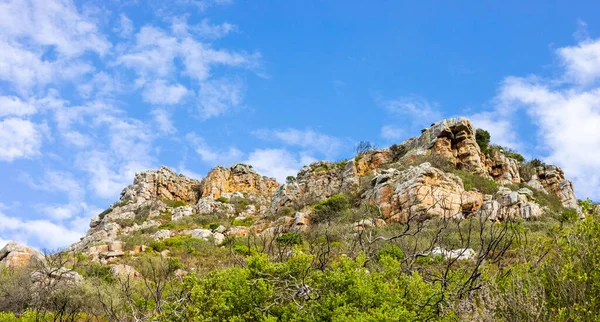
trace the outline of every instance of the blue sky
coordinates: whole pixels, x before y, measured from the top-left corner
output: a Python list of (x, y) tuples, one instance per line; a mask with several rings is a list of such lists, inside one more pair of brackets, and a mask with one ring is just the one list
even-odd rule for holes
[(90, 218), (117, 200), (123, 187), (131, 183), (135, 172), (164, 165), (199, 179), (213, 166), (241, 162), (253, 164), (260, 173), (281, 179), (308, 163), (319, 159), (336, 160), (352, 157), (354, 144), (363, 139), (384, 147), (418, 134), (421, 128), (446, 117), (466, 116), (492, 133), (492, 140), (562, 167), (574, 182), (577, 196), (600, 199), (600, 25), (600, 3), (593, 1), (528, 1), (479, 2), (475, 1), (401, 3), (397, 1), (380, 1), (377, 5), (362, 1), (258, 1), (209, 0), (146, 1), (0, 0), (0, 177), (0, 244), (12, 239), (41, 248), (57, 249), (75, 241), (86, 232)]

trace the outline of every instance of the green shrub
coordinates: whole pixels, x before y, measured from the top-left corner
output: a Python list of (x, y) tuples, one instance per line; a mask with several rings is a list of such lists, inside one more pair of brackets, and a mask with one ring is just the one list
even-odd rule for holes
[(232, 222), (232, 226), (242, 226), (249, 227), (254, 223), (255, 219), (251, 217), (247, 217), (242, 220), (236, 219)]
[(169, 207), (174, 208), (183, 207), (181, 206), (185, 206), (188, 204), (184, 201), (178, 200), (174, 200), (165, 198), (162, 201)]
[(506, 157), (514, 159), (520, 162), (524, 162), (525, 160), (525, 159), (522, 155), (515, 151), (511, 149), (507, 149), (505, 152), (505, 155)]
[(223, 203), (227, 203), (228, 202), (228, 198), (227, 198), (223, 196), (220, 197), (216, 199), (215, 200), (215, 201)]
[(559, 216), (559, 221), (563, 223), (568, 222), (572, 222), (578, 219), (580, 217), (575, 209), (566, 209), (562, 211), (560, 217)]
[(559, 198), (555, 195), (550, 193), (550, 194), (544, 192), (531, 187), (528, 187), (533, 193), (534, 198), (539, 205), (543, 207), (547, 207), (550, 215), (559, 216), (564, 209), (562, 203)]
[(299, 245), (303, 243), (302, 235), (300, 233), (296, 232), (287, 232), (276, 238), (277, 243), (281, 245)]
[(350, 205), (348, 199), (342, 194), (338, 194), (331, 197), (316, 204), (312, 213), (311, 218), (315, 223), (330, 222), (341, 217), (345, 215), (345, 211), (348, 210)]
[(292, 175), (286, 177), (286, 182), (287, 184), (291, 184), (295, 182), (296, 182), (296, 177), (294, 176), (290, 176)]
[(491, 137), (489, 132), (485, 130), (481, 129), (477, 129), (476, 132), (476, 141), (482, 152), (485, 153), (489, 150), (488, 149), (490, 142)]
[(462, 170), (452, 170), (451, 172), (455, 174), (462, 179), (464, 186), (465, 190), (469, 191), (474, 188), (481, 192), (485, 194), (495, 194), (498, 190), (498, 183), (493, 180), (487, 179), (481, 176)]

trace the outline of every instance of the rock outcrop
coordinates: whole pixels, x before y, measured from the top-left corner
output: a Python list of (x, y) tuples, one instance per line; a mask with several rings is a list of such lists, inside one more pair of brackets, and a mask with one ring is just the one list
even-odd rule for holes
[(192, 179), (180, 174), (177, 174), (163, 165), (159, 170), (152, 170), (136, 173), (133, 184), (125, 188), (121, 194), (121, 202), (127, 203), (130, 202), (137, 203), (149, 200), (158, 200), (165, 199), (183, 201), (190, 203), (196, 203), (199, 197), (200, 181)]
[(419, 137), (412, 138), (405, 141), (400, 145), (407, 151), (407, 155), (416, 155), (430, 153), (446, 158), (457, 167), (483, 176), (487, 176), (487, 172), (485, 168), (484, 157), (475, 139), (475, 130), (470, 121), (465, 118), (451, 118), (432, 124), (430, 128), (424, 129)]
[[(563, 170), (556, 166), (552, 165), (546, 165), (536, 168), (537, 179), (546, 192), (555, 194), (561, 201), (564, 206), (570, 208), (578, 208), (577, 199), (575, 195), (573, 186), (571, 181), (566, 179), (565, 178)], [(535, 185), (537, 183), (531, 183)]]
[(236, 164), (228, 169), (221, 166), (212, 169), (202, 181), (200, 186), (201, 198), (211, 198), (215, 199), (221, 197), (224, 193), (243, 192), (264, 197), (270, 199), (276, 189), (279, 185), (275, 179), (260, 175), (253, 170), (252, 166), (241, 164)]
[[(446, 173), (433, 167), (427, 162), (403, 171), (392, 169), (385, 170), (372, 180), (372, 187), (361, 196), (369, 203), (379, 206), (384, 216), (388, 222), (404, 222), (414, 218), (424, 219), (436, 216), (443, 217), (461, 216), (463, 211), (462, 204), (464, 189), (461, 179), (455, 175)], [(469, 205), (469, 211), (473, 210), (472, 201)]]
[(0, 250), (0, 265), (9, 268), (14, 268), (23, 267), (28, 265), (34, 261), (43, 259), (44, 255), (38, 251), (32, 248), (25, 246), (13, 241), (7, 243), (5, 247)]

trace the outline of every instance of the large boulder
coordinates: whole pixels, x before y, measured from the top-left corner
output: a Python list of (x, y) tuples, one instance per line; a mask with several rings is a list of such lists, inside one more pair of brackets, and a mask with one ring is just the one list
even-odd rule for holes
[(206, 198), (211, 198), (216, 199), (227, 193), (240, 192), (244, 192), (264, 197), (270, 199), (279, 184), (275, 179), (260, 175), (253, 170), (252, 166), (241, 164), (234, 164), (230, 169), (220, 166), (213, 168), (202, 181), (200, 187), (201, 197)]
[(37, 260), (41, 260), (44, 258), (43, 254), (36, 250), (13, 241), (6, 244), (0, 251), (0, 265), (9, 268), (17, 268), (25, 266)]
[[(373, 179), (371, 187), (361, 197), (369, 203), (379, 206), (384, 216), (388, 222), (404, 222), (416, 218), (423, 219), (436, 216), (443, 217), (449, 217), (462, 216), (463, 211), (475, 211), (481, 206), (480, 197), (467, 195), (463, 198), (465, 193), (461, 179), (453, 174), (446, 173), (432, 166), (428, 163), (423, 163), (403, 171), (392, 169), (385, 170)], [(465, 203), (465, 209), (463, 209), (463, 199), (470, 202)]]

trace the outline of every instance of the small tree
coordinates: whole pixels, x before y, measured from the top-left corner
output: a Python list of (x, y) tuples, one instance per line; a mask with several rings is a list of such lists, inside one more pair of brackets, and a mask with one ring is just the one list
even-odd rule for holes
[(481, 129), (477, 129), (476, 132), (476, 141), (479, 146), (481, 151), (485, 153), (488, 149), (490, 142), (491, 137), (489, 132), (485, 130)]

